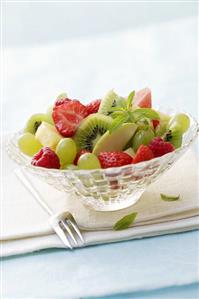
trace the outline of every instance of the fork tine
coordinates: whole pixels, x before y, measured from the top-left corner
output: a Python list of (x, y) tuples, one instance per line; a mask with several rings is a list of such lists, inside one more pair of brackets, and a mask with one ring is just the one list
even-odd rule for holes
[(70, 224), (78, 235), (82, 242), (85, 243), (84, 239), (80, 231), (74, 218), (72, 216), (73, 220), (73, 221), (69, 219), (67, 219), (67, 222), (71, 223)]
[(59, 222), (57, 225), (53, 225), (53, 227), (55, 231), (64, 244), (71, 249), (73, 249), (73, 248), (70, 243), (63, 229), (62, 230), (62, 226), (61, 228)]
[(73, 240), (76, 245), (78, 245), (78, 243), (73, 234), (71, 230), (66, 221), (66, 219), (64, 220), (62, 220), (61, 223), (64, 227), (67, 232), (70, 236), (72, 240)]

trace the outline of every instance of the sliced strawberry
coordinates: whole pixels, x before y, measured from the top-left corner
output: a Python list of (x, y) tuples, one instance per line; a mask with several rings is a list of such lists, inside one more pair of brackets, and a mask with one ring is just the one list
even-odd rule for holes
[(67, 98), (63, 98), (61, 99), (57, 99), (55, 102), (55, 106), (58, 106), (64, 103), (70, 102), (72, 100)]
[(96, 113), (98, 112), (101, 101), (102, 100), (98, 99), (96, 100), (95, 100), (88, 104), (86, 106), (87, 111), (88, 115), (95, 113)]
[(136, 92), (133, 100), (133, 104), (134, 106), (138, 106), (142, 108), (151, 108), (152, 106), (151, 94), (151, 90), (149, 88), (145, 88), (141, 90), (137, 92)]
[(98, 156), (98, 158), (100, 162), (102, 168), (117, 167), (125, 165), (133, 163), (132, 162), (132, 157), (127, 154), (128, 153), (120, 152), (101, 152)]
[(154, 155), (152, 151), (149, 147), (144, 145), (140, 145), (140, 147), (139, 147), (133, 160), (133, 164), (134, 164), (145, 161), (150, 160), (154, 158)]
[(88, 152), (90, 151), (83, 149), (79, 151), (76, 156), (74, 161), (74, 165), (77, 165), (78, 160), (80, 157), (82, 155), (86, 153), (90, 153)]
[(76, 100), (72, 100), (64, 103), (54, 107), (52, 115), (55, 125), (60, 134), (65, 137), (70, 137), (74, 135), (79, 125), (83, 118), (87, 117), (87, 112), (86, 107)]
[(158, 120), (152, 120), (153, 127), (154, 129), (159, 125), (160, 121)]

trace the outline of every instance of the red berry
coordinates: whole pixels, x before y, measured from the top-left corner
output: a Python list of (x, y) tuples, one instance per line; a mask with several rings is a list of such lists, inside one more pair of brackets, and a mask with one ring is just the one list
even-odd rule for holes
[(88, 115), (91, 114), (96, 113), (98, 112), (101, 101), (102, 100), (98, 99), (96, 100), (95, 100), (88, 104), (86, 106), (87, 111)]
[(117, 167), (129, 164), (133, 163), (132, 162), (132, 157), (127, 154), (128, 153), (120, 152), (101, 152), (98, 156), (102, 168)]
[(83, 118), (87, 116), (87, 111), (85, 106), (78, 101), (76, 100), (72, 100), (64, 103), (54, 107), (52, 115), (55, 125), (60, 134), (65, 137), (70, 137), (74, 135), (80, 123), (83, 119)]
[(159, 124), (161, 122), (158, 120), (152, 120), (154, 130)]
[(38, 153), (33, 156), (31, 163), (32, 165), (42, 167), (48, 168), (52, 168), (59, 169), (60, 167), (60, 162), (58, 157), (55, 152), (48, 147), (43, 147)]
[(159, 157), (164, 155), (175, 150), (174, 146), (170, 143), (169, 142), (165, 142), (162, 138), (158, 137), (155, 137), (151, 142), (149, 145), (149, 147), (152, 151), (155, 157)]
[(141, 162), (150, 160), (154, 158), (153, 152), (151, 150), (148, 146), (142, 144), (138, 149), (135, 156), (133, 160), (133, 164), (135, 164)]
[(80, 157), (82, 155), (86, 153), (90, 153), (88, 152), (90, 151), (83, 149), (79, 151), (76, 156), (74, 161), (74, 165), (77, 165), (78, 160)]
[(67, 98), (63, 98), (61, 99), (57, 99), (55, 102), (55, 106), (58, 106), (64, 103), (70, 102), (71, 100)]

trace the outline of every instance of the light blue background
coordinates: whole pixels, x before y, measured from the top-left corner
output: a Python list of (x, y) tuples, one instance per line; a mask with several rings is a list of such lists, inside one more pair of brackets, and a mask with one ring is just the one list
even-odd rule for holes
[(198, 281), (198, 240), (199, 234), (196, 230), (192, 232), (177, 234), (118, 243), (96, 246), (73, 250), (75, 251), (63, 250), (46, 250), (39, 253), (30, 254), (17, 257), (5, 258), (3, 264), (3, 293), (5, 297), (16, 298), (87, 298), (98, 295), (102, 297), (106, 295), (113, 295), (105, 298), (189, 298), (197, 299), (199, 294)]

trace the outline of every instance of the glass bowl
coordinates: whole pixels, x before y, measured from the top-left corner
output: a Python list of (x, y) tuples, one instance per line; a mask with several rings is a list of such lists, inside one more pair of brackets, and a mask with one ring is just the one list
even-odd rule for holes
[[(118, 167), (105, 169), (91, 170), (64, 170), (50, 169), (32, 166), (30, 163), (31, 159), (21, 153), (17, 145), (17, 139), (21, 132), (15, 133), (9, 141), (7, 145), (7, 150), (9, 157), (19, 165), (24, 168), (30, 173), (40, 178), (57, 189), (67, 193), (74, 192), (79, 200), (86, 206), (92, 209), (100, 211), (114, 211), (128, 207), (136, 203), (142, 194), (150, 184), (156, 180), (172, 166), (183, 154), (189, 147), (197, 136), (198, 130), (198, 125), (195, 119), (188, 114), (187, 114), (190, 118), (190, 128), (183, 137), (183, 143), (181, 148), (165, 155), (145, 162)], [(172, 115), (171, 110), (165, 113)]]

